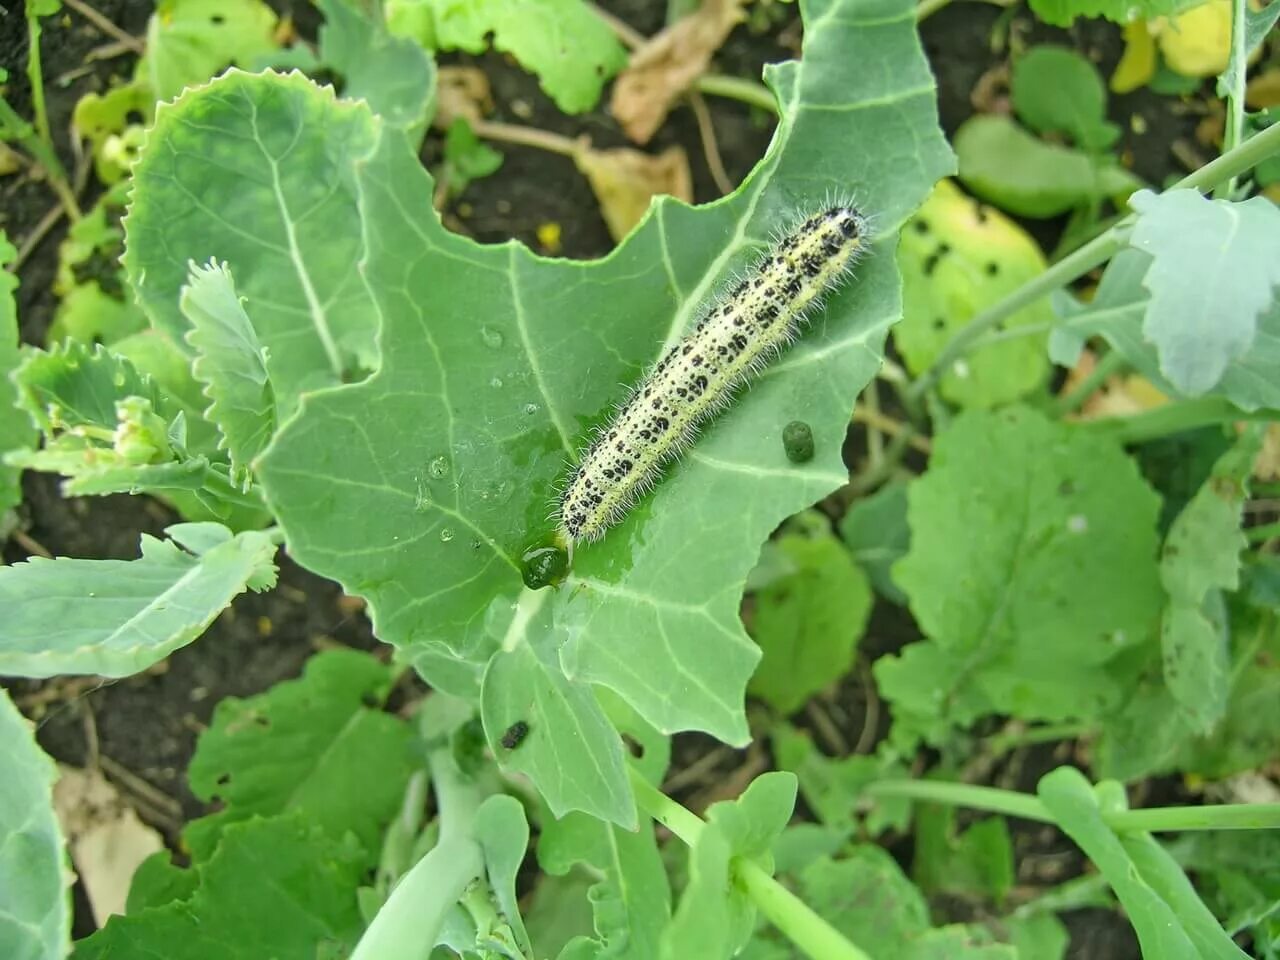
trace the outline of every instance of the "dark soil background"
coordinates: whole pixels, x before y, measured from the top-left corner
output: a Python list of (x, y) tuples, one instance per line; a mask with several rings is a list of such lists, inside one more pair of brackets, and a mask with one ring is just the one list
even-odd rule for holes
[[(342, 596), (337, 587), (282, 558), (279, 588), (265, 595), (242, 595), (201, 639), (144, 674), (114, 683), (76, 677), (9, 685), (20, 708), (38, 722), (41, 745), (60, 761), (81, 766), (96, 760), (174, 845), (182, 822), (205, 808), (188, 790), (184, 772), (198, 734), (224, 697), (251, 695), (298, 674), (311, 652), (333, 643), (371, 650), (379, 648), (358, 601)], [(940, 118), (948, 136), (975, 110), (975, 100), (997, 108), (1005, 93), (1000, 80), (1010, 44), (1062, 43), (1079, 49), (1109, 75), (1122, 50), (1118, 29), (1097, 21), (1065, 32), (1043, 26), (1022, 9), (1011, 11), (981, 3), (956, 2), (922, 24), (924, 46), (938, 79)], [(501, 143), (506, 160), (496, 176), (472, 184), (448, 209), (451, 224), (483, 242), (516, 237), (536, 249), (539, 224), (559, 223), (564, 256), (594, 258), (613, 246), (589, 186), (568, 159)], [(57, 555), (129, 559), (136, 557), (140, 532), (157, 536), (178, 517), (153, 499), (124, 496), (64, 500), (49, 476), (27, 474), (20, 519), (27, 541)], [(863, 642), (859, 668), (828, 698), (795, 719), (823, 743), (870, 749), (890, 720), (870, 690), (866, 662), (919, 636), (908, 612), (880, 603)], [(46, 22), (43, 47), (49, 114), (65, 165), (76, 167), (68, 133), (71, 111), (80, 96), (132, 71), (133, 58), (85, 59), (109, 39), (72, 10)], [(1137, 173), (1155, 185), (1183, 171), (1174, 155), (1187, 157), (1199, 117), (1183, 103), (1145, 90), (1111, 99), (1111, 118), (1125, 130), (1120, 154)], [(500, 55), (448, 58), (481, 66), (491, 81), (496, 119), (575, 136), (586, 132), (598, 148), (627, 143), (604, 109), (579, 117), (562, 116), (529, 76)], [(697, 734), (676, 737), (672, 775), (675, 795), (697, 807), (738, 789), (771, 762), (761, 746), (736, 752)], [(773, 129), (769, 119), (737, 102), (707, 97), (719, 148), (731, 180), (739, 183), (763, 153)], [(18, 304), (24, 340), (41, 344), (55, 307), (52, 286), (65, 221), (52, 230), (22, 267)], [(1020, 885), (1045, 886), (1077, 874), (1087, 865), (1074, 846), (1055, 831), (1015, 823)], [(1072, 934), (1072, 959), (1135, 960), (1140, 954), (1125, 918), (1107, 910), (1079, 910), (1063, 916)], [(793, 57), (800, 34), (792, 7), (791, 18), (760, 36), (741, 26), (715, 60), (719, 72), (757, 78), (764, 63)], [(18, 245), (55, 204), (48, 187), (20, 175), (0, 179), (0, 224)], [(687, 107), (676, 110), (650, 147), (655, 152), (673, 143), (684, 146), (693, 167), (697, 201), (718, 198), (693, 115)], [(22, 114), (30, 116), (25, 66), (26, 33), (18, 2), (0, 20), (0, 63), (10, 71), (7, 98)], [(1072, 744), (1039, 746), (1013, 754), (991, 771), (987, 782), (1029, 790), (1043, 771), (1072, 758)], [(663, 0), (615, 0), (601, 4), (645, 35), (662, 27)], [(141, 0), (94, 0), (93, 7), (131, 34), (142, 35), (152, 4)], [(276, 2), (281, 13), (292, 13), (302, 36), (312, 38), (319, 18), (309, 2)], [(1062, 223), (1027, 224), (1050, 249)], [(11, 539), (2, 554), (7, 562), (22, 560), (29, 552)], [(439, 141), (432, 135), (423, 151), (429, 166), (439, 156)], [(910, 843), (903, 839), (893, 849), (909, 863)], [(97, 188), (90, 182), (80, 197), (86, 209)], [(847, 448), (857, 457), (862, 440), (855, 432)], [(1129, 121), (1135, 113), (1145, 120), (1140, 136)]]

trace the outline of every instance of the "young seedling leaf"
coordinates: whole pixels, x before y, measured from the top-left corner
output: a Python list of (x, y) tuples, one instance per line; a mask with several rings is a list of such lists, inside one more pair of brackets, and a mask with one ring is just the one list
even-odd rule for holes
[(493, 48), (507, 54), (537, 76), (543, 89), (563, 112), (572, 114), (587, 111), (597, 104), (603, 85), (627, 63), (626, 51), (608, 26), (583, 0), (422, 0), (421, 5), (429, 7), (435, 36), (429, 39), (439, 50), (461, 50), (475, 54), (485, 51), (491, 40)]
[(265, 448), (276, 428), (275, 397), (267, 367), (266, 352), (260, 343), (251, 320), (237, 294), (230, 267), (213, 261), (204, 267), (192, 266), (189, 282), (183, 288), (179, 306), (191, 326), (185, 338), (196, 354), (192, 369), (197, 380), (204, 384), (205, 394), (212, 403), (204, 413), (217, 426), (230, 457), (232, 475), (247, 484), (251, 462)]
[[(1047, 262), (1034, 240), (1011, 219), (963, 194), (950, 179), (942, 182), (903, 230), (897, 261), (903, 275), (903, 319), (892, 334), (910, 372), (919, 374), (930, 367), (954, 335), (984, 309), (990, 307), (1045, 270)], [(939, 387), (944, 398), (961, 406), (987, 408), (1016, 400), (1041, 386), (1048, 373), (1044, 333), (1033, 333), (981, 346), (969, 352), (944, 373)], [(1053, 311), (1043, 299), (1018, 311), (1001, 325), (1000, 330), (1050, 325)]]
[(0, 675), (46, 677), (58, 674), (97, 674), (115, 678), (137, 673), (197, 638), (217, 615), (247, 588), (260, 591), (274, 584), (276, 547), (269, 535), (257, 532), (233, 533), (217, 524), (177, 524), (166, 529), (172, 540), (162, 541), (144, 534), (141, 541), (142, 556), (134, 561), (35, 558), (0, 569), (0, 607), (7, 612), (0, 624)]
[[(381, 367), (372, 378), (347, 388), (313, 393), (261, 459), (260, 477), (286, 530), (294, 557), (368, 599), (379, 636), (399, 646), (433, 683), (474, 684), (500, 645), (511, 662), (534, 667), (549, 687), (558, 686), (543, 657), (519, 649), (553, 650), (585, 711), (592, 683), (613, 688), (662, 732), (696, 727), (738, 744), (748, 738), (741, 697), (758, 655), (738, 619), (742, 584), (761, 543), (781, 520), (846, 482), (840, 449), (855, 395), (877, 366), (885, 329), (898, 317), (893, 233), (951, 161), (935, 124), (933, 86), (904, 1), (830, 0), (806, 5), (808, 51), (804, 60), (768, 70), (783, 111), (771, 151), (738, 193), (701, 210), (662, 199), (613, 256), (597, 264), (542, 260), (515, 243), (481, 247), (444, 230), (431, 206), (432, 183), (403, 139), (387, 130), (369, 161), (356, 166), (368, 254), (362, 268), (383, 316)], [(522, 551), (552, 530), (547, 518), (567, 460), (664, 347), (694, 321), (709, 297), (762, 253), (772, 233), (828, 202), (828, 191), (856, 190), (876, 218), (865, 261), (794, 346), (724, 413), (646, 499), (601, 542), (578, 549), (570, 578), (557, 590), (536, 591), (553, 615), (518, 619)], [(545, 767), (548, 776), (595, 777), (619, 767), (601, 727), (600, 737), (553, 736), (580, 759)], [(189, 96), (189, 110), (214, 110), (228, 92), (269, 102), (279, 95), (279, 79), (236, 77)], [(519, 669), (493, 669), (485, 682), (514, 688), (485, 693), (486, 701), (517, 703), (536, 736), (538, 716), (527, 716), (529, 681)], [(817, 456), (800, 467), (787, 460), (780, 438), (785, 425), (800, 418), (812, 425)], [(247, 210), (238, 222), (258, 233)]]
[(125, 267), (139, 301), (154, 324), (182, 344), (191, 325), (181, 312), (181, 290), (189, 280), (190, 263), (228, 262), (267, 358), (267, 365), (282, 420), (293, 412), (300, 391), (352, 380), (376, 366), (377, 313), (356, 267), (363, 250), (361, 220), (355, 204), (354, 162), (367, 154), (381, 125), (363, 101), (338, 101), (331, 88), (320, 88), (299, 74), (252, 76), (233, 70), (212, 85), (191, 90), (173, 104), (161, 105), (134, 173), (134, 194), (125, 224)]
[[(1108, 265), (1095, 296), (1085, 309), (1075, 312), (1064, 323), (1079, 336), (1101, 335), (1141, 374), (1169, 396), (1177, 397), (1183, 392), (1163, 375), (1163, 362), (1155, 345), (1144, 337), (1144, 320), (1151, 308), (1151, 294), (1142, 286), (1153, 259), (1140, 250), (1122, 250)], [(1244, 410), (1252, 411), (1265, 407), (1280, 407), (1280, 379), (1273, 374), (1280, 366), (1280, 300), (1276, 300), (1258, 317), (1256, 338), (1246, 352), (1227, 361), (1225, 370), (1209, 391), (1224, 397)]]
[(1081, 148), (1090, 152), (1106, 149), (1119, 135), (1119, 129), (1106, 120), (1107, 93), (1104, 83), (1095, 65), (1071, 48), (1038, 44), (1014, 62), (1010, 84), (1013, 106), (1020, 120), (1039, 133), (1065, 133)]
[(1130, 199), (1139, 216), (1129, 243), (1153, 258), (1142, 282), (1151, 295), (1142, 323), (1143, 336), (1156, 345), (1162, 374), (1184, 394), (1204, 394), (1220, 382), (1232, 361), (1245, 356), (1256, 339), (1260, 317), (1276, 307), (1275, 287), (1280, 284), (1280, 209), (1261, 196), (1242, 202), (1211, 200), (1194, 190), (1176, 189), (1157, 194), (1142, 190)]
[(995, 816), (976, 821), (961, 831), (956, 825), (956, 807), (937, 804), (923, 804), (916, 807), (914, 816), (915, 842), (912, 875), (921, 888), (931, 895), (948, 894), (970, 899), (991, 899), (999, 906), (1013, 885), (1015, 869), (1013, 843), (1004, 817)]
[(875, 672), (882, 693), (894, 702), (895, 727), (936, 737), (944, 734), (948, 723), (967, 723), (986, 713), (1000, 712), (1031, 720), (1098, 716), (1117, 703), (1121, 692), (1107, 665), (1119, 653), (1151, 642), (1162, 597), (1157, 576), (1155, 523), (1160, 501), (1116, 443), (1053, 422), (1027, 408), (1010, 408), (998, 413), (965, 412), (937, 439), (928, 472), (909, 488), (910, 551), (894, 568), (894, 579), (909, 596), (912, 612), (929, 639), (876, 662)]
[(326, 22), (319, 29), (320, 61), (344, 76), (343, 98), (365, 99), (373, 111), (392, 125), (406, 130), (412, 142), (418, 142), (434, 109), (436, 76), (435, 62), (419, 44), (410, 38), (393, 36), (389, 33), (379, 4), (362, 4), (353, 0), (317, 0)]
[(531, 948), (521, 915), (516, 892), (517, 874), (526, 855), (529, 841), (529, 826), (521, 803), (512, 796), (497, 794), (487, 798), (477, 810), (473, 824), (473, 836), (483, 851), (488, 880), (503, 918), (514, 936), (518, 949), (526, 956), (531, 955)]
[(104, 960), (124, 956), (154, 956), (174, 960), (259, 960), (267, 956), (284, 960), (347, 955), (362, 929), (355, 893), (365, 867), (358, 852), (325, 834), (299, 815), (252, 820), (229, 826), (215, 855), (197, 869), (198, 885), (189, 898), (127, 916), (113, 916), (102, 929), (77, 943), (71, 960)]
[(264, 693), (247, 699), (227, 698), (219, 703), (209, 729), (200, 737), (188, 771), (192, 791), (202, 800), (222, 803), (216, 812), (188, 823), (183, 839), (197, 860), (208, 858), (230, 824), (256, 817), (299, 811), (336, 840), (351, 832), (360, 840), (369, 865), (377, 859), (382, 831), (397, 809), (413, 765), (413, 733), (405, 723), (378, 708), (394, 677), (391, 669), (365, 654), (343, 649), (323, 652), (309, 660), (302, 678), (277, 684)]
[(872, 596), (868, 581), (842, 544), (825, 528), (813, 534), (790, 533), (773, 542), (791, 561), (794, 572), (771, 583), (756, 594), (752, 634), (761, 648), (762, 659), (747, 689), (764, 700), (783, 716), (797, 710), (814, 694), (831, 685), (852, 669), (855, 650), (871, 610)]
[(894, 482), (887, 484), (870, 496), (856, 502), (840, 521), (839, 533), (856, 561), (865, 572), (878, 593), (893, 603), (905, 605), (906, 597), (892, 580), (891, 568), (908, 550), (910, 542), (910, 528), (907, 521), (907, 483)]
[(17, 277), (6, 268), (17, 254), (4, 233), (0, 230), (0, 518), (9, 509), (21, 501), (20, 468), (3, 464), (3, 454), (12, 450), (28, 447), (35, 442), (35, 432), (29, 416), (18, 406), (19, 394), (9, 375), (20, 365), (19, 332), (14, 293), (18, 284)]
[(57, 776), (55, 764), (37, 745), (33, 727), (18, 711), (5, 691), (0, 690), (0, 766), (4, 771), (4, 788), (0, 792), (0, 891), (4, 891), (4, 907), (0, 914), (0, 955), (15, 960), (61, 960), (70, 950), (71, 913), (69, 884), (73, 878), (68, 865), (61, 831), (52, 806), (52, 789)]
[(717, 803), (708, 809), (707, 822), (689, 852), (689, 878), (671, 922), (662, 938), (660, 958), (670, 960), (695, 956), (709, 960), (733, 957), (751, 935), (756, 909), (748, 896), (734, 881), (734, 859), (753, 860), (772, 871), (771, 845), (784, 829), (793, 812), (796, 794), (796, 777), (786, 772), (770, 772), (757, 777), (737, 800)]
[(1234, 591), (1239, 585), (1240, 553), (1248, 545), (1240, 528), (1242, 505), (1248, 494), (1248, 483), (1263, 440), (1263, 424), (1252, 424), (1215, 466), (1212, 474), (1172, 524), (1163, 548), (1160, 566), (1161, 580), (1168, 595), (1161, 625), (1164, 677), (1169, 690), (1185, 711), (1192, 726), (1202, 734), (1210, 733), (1226, 712), (1230, 686), (1230, 658), (1225, 606), (1220, 591)]
[[(1145, 834), (1118, 835), (1103, 821), (1103, 809), (1123, 808), (1123, 789), (1112, 781), (1093, 788), (1078, 770), (1062, 766), (1042, 778), (1037, 789), (1038, 796), (1063, 829), (1098, 868), (1117, 895), (1137, 933), (1144, 956), (1183, 960), (1243, 960), (1247, 956), (1230, 940), (1194, 894), (1180, 869)], [(1199, 904), (1199, 909), (1190, 909), (1190, 899)], [(1180, 882), (1171, 875), (1174, 870), (1181, 878)]]

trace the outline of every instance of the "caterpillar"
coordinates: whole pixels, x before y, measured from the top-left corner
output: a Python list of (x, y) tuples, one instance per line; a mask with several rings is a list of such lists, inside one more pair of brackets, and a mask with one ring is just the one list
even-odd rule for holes
[(567, 546), (599, 539), (609, 527), (622, 519), (638, 498), (657, 480), (665, 464), (693, 440), (700, 425), (729, 403), (735, 392), (799, 334), (806, 314), (843, 277), (865, 247), (866, 219), (850, 205), (835, 205), (810, 217), (780, 239), (734, 286), (704, 309), (694, 329), (664, 353), (623, 402), (568, 476), (557, 506), (558, 536)]

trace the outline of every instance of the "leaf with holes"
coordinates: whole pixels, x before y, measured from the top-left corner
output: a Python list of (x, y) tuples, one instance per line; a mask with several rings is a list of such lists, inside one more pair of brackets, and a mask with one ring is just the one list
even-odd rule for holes
[[(770, 152), (736, 194), (701, 210), (663, 198), (613, 255), (597, 264), (544, 260), (515, 243), (483, 246), (445, 231), (431, 205), (433, 184), (401, 134), (295, 77), (233, 75), (192, 93), (161, 114), (138, 173), (137, 198), (126, 225), (133, 276), (167, 244), (182, 257), (158, 257), (142, 279), (142, 299), (160, 324), (180, 323), (170, 311), (189, 256), (228, 260), (264, 346), (282, 407), (307, 392), (259, 462), (259, 477), (297, 560), (367, 599), (379, 637), (397, 645), (432, 684), (486, 703), (490, 741), (503, 737), (507, 707), (533, 731), (510, 760), (535, 773), (543, 793), (586, 805), (555, 782), (596, 782), (589, 810), (625, 822), (632, 814), (617, 741), (595, 703), (594, 686), (612, 688), (660, 730), (701, 729), (739, 744), (747, 739), (742, 693), (758, 656), (737, 617), (742, 585), (763, 540), (781, 520), (846, 482), (840, 450), (854, 398), (878, 365), (886, 330), (898, 318), (896, 231), (952, 161), (935, 121), (934, 88), (906, 0), (818, 0), (801, 6), (807, 23), (805, 59), (768, 69), (782, 112)], [(547, 517), (567, 459), (663, 349), (694, 322), (707, 299), (761, 255), (774, 234), (840, 191), (853, 191), (875, 219), (866, 259), (794, 346), (723, 414), (647, 498), (600, 543), (578, 549), (571, 575), (558, 590), (524, 591), (520, 556), (552, 531)], [(380, 320), (381, 357), (372, 377), (337, 389), (310, 390), (334, 382), (316, 320), (352, 322), (353, 343), (371, 347), (374, 323), (356, 322), (351, 313)], [(791, 464), (780, 441), (784, 425), (799, 418), (812, 426), (818, 455), (806, 465)], [(187, 173), (217, 180), (216, 163), (243, 163), (254, 173), (245, 197), (210, 191)], [(347, 279), (370, 298), (338, 309)], [(488, 662), (500, 649), (505, 662), (535, 667), (534, 676)], [(269, 114), (286, 126), (271, 137), (260, 133)], [(302, 182), (313, 165), (321, 182), (313, 189)]]

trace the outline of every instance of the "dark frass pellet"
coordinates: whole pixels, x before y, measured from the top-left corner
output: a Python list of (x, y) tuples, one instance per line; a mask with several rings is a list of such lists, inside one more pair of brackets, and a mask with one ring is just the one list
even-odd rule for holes
[(524, 721), (518, 721), (513, 724), (505, 731), (500, 740), (500, 745), (507, 750), (513, 750), (520, 746), (528, 734), (529, 730), (529, 725)]
[(811, 427), (805, 422), (797, 420), (789, 423), (784, 427), (782, 437), (784, 449), (789, 460), (795, 463), (805, 463), (813, 459), (815, 451), (814, 439)]

